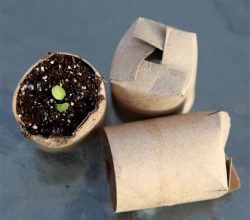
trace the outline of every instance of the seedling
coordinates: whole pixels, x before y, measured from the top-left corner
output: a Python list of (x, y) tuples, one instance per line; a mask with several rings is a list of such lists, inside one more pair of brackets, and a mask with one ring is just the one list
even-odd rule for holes
[(56, 108), (59, 112), (63, 112), (67, 110), (69, 107), (69, 103), (66, 102), (61, 104), (56, 104)]
[(63, 100), (66, 95), (66, 92), (65, 91), (61, 86), (57, 85), (53, 87), (51, 91), (53, 96), (56, 100)]
[[(53, 96), (56, 100), (61, 100), (59, 101), (63, 100), (66, 95), (66, 92), (65, 91), (61, 86), (57, 85), (53, 87), (51, 91), (51, 92)], [(56, 104), (56, 108), (59, 112), (63, 112), (67, 110), (69, 107), (69, 103), (66, 102), (61, 104)]]

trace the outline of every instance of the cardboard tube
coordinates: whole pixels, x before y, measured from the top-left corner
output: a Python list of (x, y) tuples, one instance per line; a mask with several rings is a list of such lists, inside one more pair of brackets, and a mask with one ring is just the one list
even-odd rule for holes
[[(46, 59), (55, 54), (56, 53), (52, 53), (39, 60), (33, 65), (28, 69), (19, 82), (15, 90), (13, 95), (12, 106), (12, 110), (15, 118), (22, 132), (26, 136), (35, 142), (39, 145), (40, 149), (51, 152), (63, 151), (71, 148), (79, 141), (87, 136), (90, 132), (96, 128), (101, 125), (101, 124), (104, 119), (106, 108), (106, 96), (105, 89), (103, 81), (101, 82), (99, 95), (100, 95), (104, 98), (100, 102), (98, 108), (88, 116), (88, 117), (83, 123), (79, 125), (75, 132), (71, 136), (63, 137), (58, 137), (54, 136), (44, 137), (40, 135), (33, 135), (28, 132), (23, 123), (21, 119), (18, 115), (16, 111), (17, 97), (18, 91), (19, 93), (21, 83), (23, 82), (27, 75), (31, 73), (31, 70), (37, 66), (41, 62)], [(79, 57), (79, 56), (68, 53), (62, 52), (57, 52), (56, 54), (68, 55), (79, 58), (93, 69), (96, 75), (102, 78), (96, 69), (87, 61)]]
[[(197, 61), (197, 43), (196, 34), (176, 29), (148, 19), (142, 18), (138, 18), (123, 37), (118, 46), (114, 55), (110, 75), (112, 90), (114, 96), (121, 105), (133, 111), (144, 115), (153, 116), (180, 112), (185, 113), (191, 109), (194, 99)], [(160, 64), (145, 60), (147, 57), (153, 53), (157, 49), (162, 52), (162, 58)]]
[(240, 187), (240, 180), (230, 158), (226, 158), (224, 150), (230, 127), (230, 120), (229, 115), (225, 112), (197, 112), (192, 113), (146, 120), (118, 125), (104, 128), (105, 132), (105, 142), (104, 146), (105, 158), (107, 165), (109, 183), (114, 211), (119, 212), (128, 211), (161, 206), (168, 206), (178, 204), (217, 198), (222, 196)]

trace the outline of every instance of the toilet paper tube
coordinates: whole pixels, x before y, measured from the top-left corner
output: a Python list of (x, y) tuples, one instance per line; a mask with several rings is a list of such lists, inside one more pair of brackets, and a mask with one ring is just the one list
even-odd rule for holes
[(85, 63), (94, 71), (97, 76), (101, 78), (100, 73), (95, 69), (93, 65), (86, 60), (76, 55), (70, 53), (60, 52), (55, 52), (47, 55), (41, 59), (40, 59), (27, 70), (18, 83), (13, 95), (12, 102), (12, 110), (15, 118), (23, 134), (30, 139), (38, 144), (38, 147), (43, 150), (49, 152), (58, 152), (68, 150), (73, 148), (78, 142), (86, 137), (94, 130), (99, 127), (100, 127), (104, 120), (106, 111), (106, 105), (107, 105), (105, 88), (103, 80), (100, 85), (100, 90), (99, 94), (104, 98), (100, 102), (97, 109), (89, 114), (85, 121), (83, 121), (72, 135), (73, 136), (65, 137), (61, 136), (57, 137), (57, 136), (44, 137), (40, 135), (34, 135), (29, 133), (27, 129), (26, 129), (22, 120), (18, 114), (16, 109), (17, 107), (18, 92), (19, 92), (21, 84), (29, 74), (31, 74), (33, 69), (40, 63), (53, 56), (56, 54), (62, 55), (66, 55), (81, 59)]
[(230, 125), (230, 120), (229, 115), (225, 112), (198, 112), (192, 113), (153, 119), (123, 124), (104, 128), (105, 138), (104, 149), (111, 195), (114, 211), (119, 212), (162, 206), (168, 206), (178, 204), (217, 198), (222, 196), (240, 187), (240, 181), (237, 173), (232, 163), (232, 159), (225, 156), (224, 148), (228, 137)]
[[(123, 37), (118, 45), (113, 58), (110, 75), (112, 91), (117, 101), (127, 109), (144, 115), (153, 116), (180, 112), (185, 113), (191, 109), (194, 100), (195, 92), (195, 86), (197, 62), (197, 41), (196, 34), (178, 29), (144, 18), (138, 18)], [(146, 59), (157, 49), (163, 54), (159, 64)]]

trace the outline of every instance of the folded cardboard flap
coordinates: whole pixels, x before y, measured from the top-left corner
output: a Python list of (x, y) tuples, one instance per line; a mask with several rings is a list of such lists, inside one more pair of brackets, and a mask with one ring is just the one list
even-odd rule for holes
[[(111, 201), (112, 201), (112, 207), (115, 212), (116, 210), (117, 203), (116, 192), (116, 188), (115, 173), (113, 161), (111, 152), (109, 144), (107, 138), (106, 134), (104, 132), (104, 141), (103, 146), (106, 145), (104, 148), (104, 160), (105, 160), (107, 176), (109, 185)], [(232, 162), (232, 158), (228, 158), (227, 156), (226, 161), (226, 163), (228, 179), (228, 192), (232, 192), (240, 188), (241, 186), (240, 179), (238, 175), (237, 171), (234, 166)]]
[(137, 19), (135, 28), (134, 29), (133, 33), (133, 37), (145, 42), (148, 44), (153, 46), (158, 49), (163, 50), (164, 46), (164, 42), (166, 34), (166, 25), (163, 24), (158, 22), (140, 17), (140, 18)]
[(232, 163), (232, 158), (225, 158), (225, 154), (224, 150), (230, 127), (230, 116), (225, 112), (194, 112), (192, 113), (158, 118), (128, 123), (104, 128), (105, 134), (104, 154), (107, 167), (107, 173), (113, 207), (114, 211), (119, 212), (135, 210), (163, 206), (169, 206), (186, 203), (218, 198), (239, 188), (240, 184), (239, 177)]
[[(196, 34), (182, 30), (177, 29), (155, 21), (144, 18), (138, 18), (122, 38), (115, 52), (111, 66), (110, 77), (113, 95), (121, 105), (137, 113), (150, 116), (157, 116), (165, 114), (176, 113), (175, 110), (181, 108), (182, 113), (188, 112), (193, 104), (195, 93), (196, 70), (197, 64), (197, 39)], [(153, 62), (147, 61), (147, 58), (153, 54), (157, 48), (161, 52), (162, 56), (159, 64)]]
[(241, 186), (240, 179), (236, 170), (232, 162), (232, 158), (228, 158), (227, 156), (226, 161), (226, 163), (228, 179), (228, 191), (231, 192), (236, 190), (240, 188)]

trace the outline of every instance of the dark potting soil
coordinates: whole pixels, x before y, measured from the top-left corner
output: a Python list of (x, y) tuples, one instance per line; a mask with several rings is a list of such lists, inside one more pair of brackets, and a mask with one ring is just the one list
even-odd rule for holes
[[(77, 129), (98, 107), (100, 102), (103, 98), (99, 93), (102, 80), (87, 63), (76, 57), (70, 55), (60, 54), (53, 54), (34, 67), (21, 83), (17, 96), (17, 101), (16, 110), (26, 129), (30, 134), (37, 135), (41, 135), (45, 137), (55, 136), (59, 137), (66, 136), (72, 136)], [(56, 85), (60, 86), (65, 90), (66, 94), (63, 100), (59, 101), (53, 97), (51, 90)], [(69, 103), (69, 108), (63, 112), (59, 112), (55, 105), (66, 102)]]

